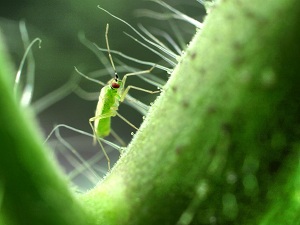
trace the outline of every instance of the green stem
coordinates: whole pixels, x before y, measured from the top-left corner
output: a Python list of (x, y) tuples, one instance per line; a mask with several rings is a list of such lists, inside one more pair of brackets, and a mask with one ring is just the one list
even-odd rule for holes
[(92, 224), (165, 224), (188, 224), (190, 220), (195, 224), (207, 224), (215, 221), (219, 224), (275, 224), (279, 217), (285, 225), (298, 223), (300, 209), (299, 188), (299, 101), (300, 91), (299, 42), (300, 3), (295, 0), (261, 1), (236, 0), (224, 1), (214, 8), (206, 19), (204, 30), (198, 31), (165, 87), (163, 93), (156, 101), (139, 131), (128, 148), (110, 174), (96, 187), (81, 198), (94, 217)]
[(256, 0), (224, 0), (208, 15), (203, 31), (198, 31), (161, 94), (151, 109), (146, 120), (130, 145), (110, 174), (95, 188), (79, 198), (81, 205), (76, 200), (42, 144), (31, 114), (26, 110), (20, 108), (12, 93), (12, 70), (0, 45), (0, 116), (1, 120), (0, 133), (0, 224), (119, 224), (207, 224), (211, 223), (224, 224), (298, 224), (300, 212), (299, 119), (300, 111), (299, 107), (300, 57), (299, 40), (300, 2), (295, 0), (267, 0), (263, 2)]
[(54, 162), (53, 156), (49, 154), (50, 151), (43, 146), (41, 136), (39, 133), (31, 112), (27, 109), (21, 108), (13, 93), (13, 84), (12, 79), (15, 74), (6, 53), (1, 37), (0, 38), (0, 88), (1, 92), (0, 99), (0, 116), (1, 120), (0, 135), (0, 224), (11, 225), (31, 224), (32, 225), (64, 225), (85, 224), (86, 215), (79, 203), (70, 190), (66, 181)]

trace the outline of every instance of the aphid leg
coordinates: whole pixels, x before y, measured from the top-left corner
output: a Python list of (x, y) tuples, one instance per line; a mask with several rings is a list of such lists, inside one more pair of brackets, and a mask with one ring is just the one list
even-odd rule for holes
[(114, 112), (110, 113), (105, 114), (90, 118), (89, 121), (89, 123), (93, 131), (94, 137), (94, 144), (96, 139), (99, 144), (102, 150), (104, 155), (107, 160), (108, 164), (108, 169), (110, 172), (110, 159), (107, 154), (100, 140), (97, 135), (94, 127), (92, 123), (93, 122), (97, 119), (101, 119), (113, 116), (116, 114)]
[(93, 131), (94, 137), (94, 143), (96, 139), (99, 144), (108, 163), (108, 170), (109, 172), (111, 168), (110, 165), (110, 159), (107, 154), (105, 150), (103, 145), (102, 144), (100, 140), (96, 135), (96, 133), (94, 127), (93, 127), (91, 119), (93, 119), (92, 117), (89, 121), (89, 123)]
[(123, 84), (124, 88), (125, 86), (126, 80), (128, 76), (132, 76), (141, 75), (149, 73), (151, 73), (151, 72), (155, 67), (157, 65), (155, 65), (150, 68), (151, 69), (140, 71), (134, 72), (125, 74), (122, 80)]
[[(161, 92), (160, 90), (158, 91), (152, 91), (142, 88), (130, 85), (129, 86), (128, 85), (122, 94), (120, 98), (120, 101), (123, 102), (127, 94), (131, 88), (134, 89), (146, 92), (152, 94)], [(142, 75), (145, 74), (149, 73), (154, 69), (155, 65), (148, 70), (141, 71), (130, 73), (129, 73), (125, 75), (124, 76), (122, 82), (123, 80), (123, 84), (125, 87), (125, 83), (128, 76)]]
[(97, 138), (97, 136), (94, 126), (92, 125), (92, 121), (93, 122), (98, 119), (98, 120), (106, 118), (115, 116), (116, 114), (116, 110), (112, 110), (111, 112), (95, 116), (89, 119), (89, 122), (92, 128), (94, 136), (94, 145)]
[(129, 125), (135, 129), (137, 130), (139, 129), (135, 126), (124, 117), (118, 113), (116, 113), (116, 115)]
[(126, 96), (129, 90), (132, 89), (133, 89), (145, 92), (152, 94), (153, 94), (161, 92), (160, 90), (156, 91), (152, 91), (145, 89), (130, 85), (128, 86), (127, 87), (123, 93), (121, 97), (121, 100), (120, 101), (122, 102)]

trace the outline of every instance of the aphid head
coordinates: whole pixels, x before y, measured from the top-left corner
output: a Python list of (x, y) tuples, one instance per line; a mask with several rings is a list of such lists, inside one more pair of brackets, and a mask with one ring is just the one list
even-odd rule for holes
[(115, 73), (115, 77), (116, 78), (112, 79), (111, 86), (112, 89), (116, 89), (120, 88), (122, 82), (123, 81), (119, 80), (117, 73)]

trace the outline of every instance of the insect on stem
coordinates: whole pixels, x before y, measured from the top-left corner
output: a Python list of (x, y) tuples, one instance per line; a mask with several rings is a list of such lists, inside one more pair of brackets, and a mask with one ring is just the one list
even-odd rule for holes
[[(89, 123), (93, 131), (94, 135), (94, 140), (97, 140), (108, 162), (108, 168), (110, 171), (110, 160), (99, 138), (103, 138), (107, 136), (111, 133), (111, 117), (117, 116), (129, 125), (135, 129), (139, 129), (125, 118), (117, 112), (120, 102), (123, 102), (126, 96), (130, 89), (133, 89), (146, 92), (151, 94), (161, 92), (159, 91), (152, 91), (148, 90), (138, 87), (130, 85), (125, 88), (125, 83), (128, 76), (132, 76), (146, 74), (150, 73), (154, 68), (155, 66), (147, 70), (130, 73), (124, 74), (123, 79), (119, 79), (113, 60), (110, 50), (109, 42), (108, 38), (109, 24), (107, 24), (106, 27), (105, 37), (108, 54), (111, 64), (115, 74), (115, 77), (110, 80), (107, 85), (106, 85), (101, 89), (95, 113), (95, 116), (89, 119)], [(84, 74), (79, 74), (90, 80), (92, 80), (91, 78), (87, 78)]]

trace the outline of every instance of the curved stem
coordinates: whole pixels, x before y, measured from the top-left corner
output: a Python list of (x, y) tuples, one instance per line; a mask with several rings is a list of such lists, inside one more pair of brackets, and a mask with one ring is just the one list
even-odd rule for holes
[(296, 222), (300, 206), (297, 184), (299, 184), (299, 147), (294, 147), (299, 141), (299, 92), (298, 86), (300, 69), (298, 61), (300, 52), (299, 45), (299, 19), (300, 5), (296, 0), (268, 1), (259, 1), (236, 0), (232, 1), (220, 1), (206, 18), (203, 30), (198, 31), (166, 85), (163, 92), (151, 108), (146, 119), (126, 151), (105, 180), (81, 198), (95, 218), (95, 224), (190, 224), (208, 224), (214, 221), (218, 223), (262, 224), (266, 221), (273, 225), (278, 217), (275, 213), (279, 212), (286, 217), (281, 219), (292, 224)]

